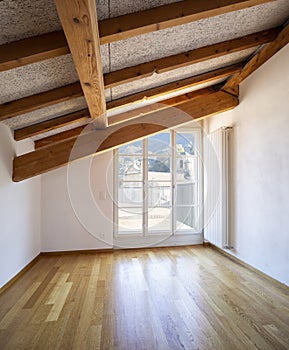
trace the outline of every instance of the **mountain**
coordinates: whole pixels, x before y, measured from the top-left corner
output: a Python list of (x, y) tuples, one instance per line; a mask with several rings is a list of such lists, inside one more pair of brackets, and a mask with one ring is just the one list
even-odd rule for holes
[[(148, 151), (149, 155), (152, 154), (160, 155), (163, 154), (170, 154), (170, 141), (171, 137), (169, 132), (164, 132), (159, 134), (152, 136), (148, 138)], [(181, 144), (185, 151), (192, 154), (194, 145), (194, 141), (193, 134), (185, 134), (176, 133), (176, 144)], [(142, 141), (137, 141), (121, 147), (119, 149), (120, 154), (125, 154), (136, 155), (142, 153)]]

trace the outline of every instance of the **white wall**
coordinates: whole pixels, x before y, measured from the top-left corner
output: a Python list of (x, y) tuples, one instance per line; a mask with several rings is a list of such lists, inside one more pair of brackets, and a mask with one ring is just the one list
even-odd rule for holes
[[(234, 127), (234, 139), (233, 156), (234, 160), (233, 173), (234, 190), (232, 196), (232, 208), (233, 220), (231, 232), (235, 249), (234, 255), (271, 276), (289, 285), (289, 113), (289, 45), (257, 71), (241, 85), (241, 104), (234, 110), (209, 119), (208, 128), (210, 132), (224, 125)], [(0, 138), (1, 142), (0, 157), (0, 235), (1, 239), (0, 252), (0, 287), (9, 280), (41, 251), (56, 251), (109, 248), (113, 246), (113, 202), (111, 197), (113, 184), (112, 162), (112, 151), (96, 156), (90, 164), (90, 158), (75, 162), (69, 167), (64, 167), (33, 179), (17, 183), (11, 182), (11, 169), (15, 144), (7, 127), (0, 125)], [(42, 226), (40, 247), (40, 220)], [(43, 197), (40, 201), (40, 191)]]
[(42, 175), (42, 251), (60, 251), (73, 250), (104, 249), (112, 247), (113, 231), (113, 205), (111, 196), (113, 187), (112, 156), (113, 152), (108, 152), (104, 154), (95, 156), (71, 163), (70, 167), (64, 167)]
[(84, 250), (113, 248), (113, 246), (120, 248), (167, 245), (199, 244), (203, 242), (203, 234), (189, 235), (181, 235), (168, 238), (161, 236), (157, 236), (151, 239), (133, 238), (113, 238), (113, 152), (106, 152), (106, 153), (74, 162), (67, 166), (42, 175), (42, 252), (55, 251)]
[[(16, 143), (14, 142), (9, 128), (0, 122), (0, 288), (12, 278), (36, 256), (40, 253), (40, 212), (41, 188), (40, 177), (18, 183), (13, 183), (11, 179), (12, 177), (12, 161), (15, 154)], [(31, 146), (31, 144), (27, 144), (20, 143), (26, 148)]]
[(231, 232), (233, 243), (235, 248), (234, 255), (258, 269), (278, 280), (289, 285), (289, 44), (260, 68), (241, 85), (240, 94), (240, 105), (234, 110), (214, 117), (208, 120), (208, 130), (212, 132), (222, 126), (234, 126), (233, 162), (232, 225)]

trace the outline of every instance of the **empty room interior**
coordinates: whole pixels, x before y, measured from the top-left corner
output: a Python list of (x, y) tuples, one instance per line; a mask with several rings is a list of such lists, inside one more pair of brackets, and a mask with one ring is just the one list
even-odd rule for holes
[(289, 0), (1, 0), (0, 6), (0, 350), (40, 349), (195, 350), (289, 350)]

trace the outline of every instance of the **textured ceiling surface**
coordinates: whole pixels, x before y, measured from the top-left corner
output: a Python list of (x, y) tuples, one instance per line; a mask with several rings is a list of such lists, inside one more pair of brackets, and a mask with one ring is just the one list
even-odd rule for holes
[[(111, 93), (114, 100), (143, 90), (158, 86), (206, 72), (215, 69), (219, 68), (242, 61), (255, 51), (255, 49), (248, 49), (242, 51), (217, 58), (198, 63), (187, 67), (177, 69), (171, 72), (153, 75), (149, 77), (126, 84), (124, 84), (114, 88), (106, 90), (106, 99), (110, 101)], [(5, 124), (13, 128), (23, 127), (39, 121), (47, 120), (58, 116), (67, 114), (87, 107), (84, 98), (79, 98), (41, 109), (41, 113), (38, 111), (27, 113), (4, 121)], [(19, 83), (21, 87), (21, 79), (19, 74)], [(192, 91), (196, 88), (191, 88), (190, 91)], [(29, 84), (29, 78), (27, 80)]]
[[(123, 68), (223, 41), (240, 37), (250, 33), (256, 32), (280, 25), (289, 17), (289, 0), (277, 0), (268, 3), (242, 10), (178, 26), (101, 46), (101, 54), (103, 62), (103, 69), (105, 73)], [(71, 55), (65, 55), (0, 73), (0, 103), (11, 101), (45, 91), (77, 81), (78, 77), (72, 60)], [(25, 38), (61, 29), (60, 24), (53, 0), (2, 0), (0, 4), (1, 21), (0, 28), (0, 44), (6, 43)], [(154, 74), (150, 77), (139, 80), (106, 90), (106, 100), (115, 99), (153, 87), (159, 86), (173, 81), (192, 76), (247, 59), (258, 48), (255, 48), (209, 60), (200, 63), (161, 74)], [(17, 128), (85, 108), (86, 104), (84, 98), (79, 98), (9, 119), (5, 123), (13, 128)], [(176, 0), (159, 0), (155, 1), (147, 0), (97, 0), (98, 19), (102, 19), (142, 10), (174, 2)]]
[[(40, 122), (64, 115), (81, 110), (87, 108), (87, 104), (83, 96), (78, 98), (75, 98), (69, 101), (62, 102), (48, 107), (42, 108), (41, 112), (38, 110), (20, 115), (16, 117), (10, 118), (2, 122), (14, 129), (27, 126), (32, 124), (36, 122)], [(110, 95), (109, 91), (106, 91), (107, 98), (108, 100)]]
[(168, 4), (177, 2), (179, 1), (173, 0), (136, 0), (130, 1), (132, 0), (121, 0), (123, 1), (115, 0), (109, 0), (108, 3), (111, 18), (112, 17), (114, 17), (122, 15), (129, 13), (146, 10), (151, 8)]
[[(201, 84), (197, 87), (198, 86), (188, 88), (171, 93), (166, 96), (167, 99), (183, 94), (203, 88), (205, 88), (219, 83), (225, 80), (224, 79), (224, 78), (220, 79), (214, 80), (213, 81), (202, 84)], [(51, 136), (63, 131), (65, 131), (74, 128), (78, 126), (85, 125), (86, 123), (85, 121), (81, 121), (83, 122), (75, 123), (72, 125), (65, 126), (56, 130), (49, 131), (40, 135), (32, 137), (33, 140), (36, 140), (45, 137)], [(161, 106), (162, 97), (158, 97), (151, 100), (145, 101), (143, 101), (139, 103), (134, 104), (133, 108), (138, 108), (151, 104), (156, 103)], [(125, 112), (127, 110), (131, 110), (131, 108), (127, 108), (125, 107), (120, 109), (121, 110), (108, 111), (108, 119), (112, 116), (116, 114)]]
[[(62, 29), (53, 0), (0, 0), (1, 20), (1, 29), (0, 44), (6, 43), (37, 35), (38, 35)], [(96, 0), (98, 20), (100, 20), (111, 17), (114, 17), (128, 13), (135, 12), (175, 2), (178, 2), (174, 0), (133, 0), (128, 1), (110, 0)]]
[[(48, 59), (43, 61), (20, 67), (6, 71), (0, 73), (0, 103), (3, 103), (46, 91), (58, 87), (78, 81), (78, 76), (71, 56), (70, 54)], [(101, 51), (103, 59), (103, 69), (104, 73), (108, 72), (108, 45), (101, 46)]]
[(47, 107), (41, 109), (41, 114), (38, 110), (20, 115), (16, 117), (5, 120), (4, 123), (14, 129), (15, 128), (24, 127), (32, 124), (36, 122), (39, 122), (70, 113), (83, 109), (87, 107), (84, 97), (80, 97), (72, 100), (63, 102)]
[(78, 76), (75, 69), (71, 55), (66, 55), (42, 61), (29, 65), (20, 67), (6, 71), (0, 73), (0, 103), (2, 103), (14, 100), (48, 90), (71, 83), (78, 81)]
[(1, 20), (1, 25), (0, 44), (4, 44), (10, 42), (37, 35), (59, 30), (61, 29), (61, 25), (57, 13), (55, 6), (53, 1), (39, 0), (4, 0), (0, 2)]
[(112, 88), (112, 99), (115, 99), (141, 91), (182, 79), (190, 77), (233, 64), (240, 62), (249, 57), (256, 49), (252, 47), (252, 49), (243, 50), (239, 52), (234, 53), (201, 62), (198, 63), (159, 74), (154, 73), (152, 76), (148, 77), (128, 83)]
[[(0, 0), (1, 22), (1, 27), (0, 44), (2, 44), (30, 37), (62, 29), (55, 5), (53, 0)], [(109, 4), (108, 0), (96, 0), (99, 20), (109, 17)]]
[(220, 42), (244, 36), (245, 35), (274, 27), (280, 25), (287, 19), (289, 12), (289, 0), (280, 0), (275, 2), (265, 4), (250, 8), (213, 17), (158, 31), (116, 42), (110, 44), (110, 52), (111, 68), (113, 71), (129, 66), (190, 50)]

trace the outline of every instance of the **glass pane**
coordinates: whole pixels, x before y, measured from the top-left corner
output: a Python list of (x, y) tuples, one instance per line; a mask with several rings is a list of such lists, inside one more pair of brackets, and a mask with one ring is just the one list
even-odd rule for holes
[(171, 136), (170, 132), (165, 132), (152, 136), (148, 138), (148, 154), (151, 155), (165, 155), (170, 154), (171, 150)]
[(178, 183), (176, 186), (176, 205), (192, 205), (196, 204), (196, 184), (192, 183)]
[(148, 197), (148, 207), (161, 206), (171, 206), (171, 196), (172, 198), (171, 183), (169, 182), (161, 182), (149, 181), (148, 184), (148, 189), (147, 193)]
[(142, 208), (119, 208), (118, 213), (118, 220), (119, 234), (122, 234), (133, 233), (137, 231), (140, 232), (142, 231), (142, 225), (143, 219)]
[(118, 206), (129, 207), (142, 207), (143, 203), (143, 187), (141, 182), (125, 182), (119, 181), (118, 188)]
[(197, 158), (188, 156), (184, 156), (182, 157), (177, 157), (176, 160), (176, 181), (182, 181), (186, 182), (187, 181), (193, 181), (197, 180), (198, 176), (198, 163)]
[(165, 180), (170, 181), (171, 179), (171, 165), (170, 158), (168, 157), (151, 157), (147, 159), (148, 173), (148, 179), (151, 180)]
[(159, 207), (155, 207), (153, 208), (149, 208), (148, 213), (148, 230), (149, 232), (154, 231), (171, 231), (171, 219), (172, 209), (170, 208)]
[(132, 142), (126, 145), (119, 147), (119, 154), (137, 155), (142, 155), (143, 149), (143, 141), (141, 140), (133, 142)]
[(191, 230), (195, 228), (195, 208), (187, 207), (176, 207), (175, 213), (176, 217), (176, 229), (179, 230)]
[(142, 158), (138, 156), (119, 156), (118, 165), (119, 181), (140, 181), (142, 180), (143, 164)]
[(179, 155), (194, 155), (195, 153), (195, 141), (194, 134), (192, 133), (186, 132), (188, 133), (176, 133), (176, 154)]

